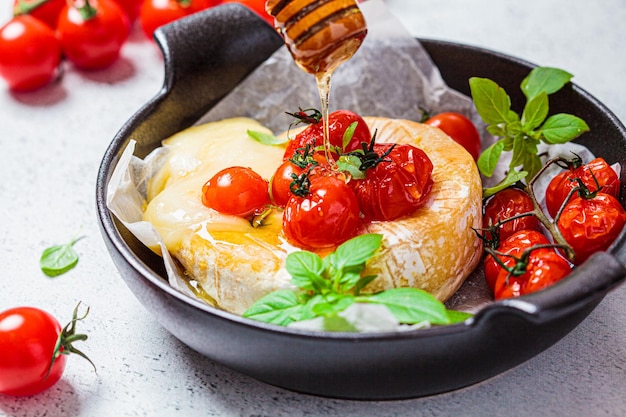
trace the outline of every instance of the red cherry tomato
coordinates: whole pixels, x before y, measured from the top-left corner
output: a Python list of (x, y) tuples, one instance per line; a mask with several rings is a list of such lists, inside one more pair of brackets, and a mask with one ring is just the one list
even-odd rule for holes
[(471, 120), (461, 114), (453, 112), (445, 112), (436, 115), (426, 120), (426, 124), (440, 128), (445, 133), (462, 146), (470, 153), (476, 161), (481, 153), (481, 140), (479, 132)]
[(289, 199), (283, 214), (283, 230), (288, 241), (292, 244), (303, 248), (316, 249), (334, 247), (357, 235), (360, 224), (359, 209), (358, 202), (352, 190), (339, 175), (326, 174), (328, 175), (315, 175), (310, 178), (310, 185), (308, 194), (303, 197), (294, 195)]
[(304, 168), (299, 167), (294, 164), (290, 160), (286, 160), (279, 166), (270, 182), (272, 202), (280, 207), (284, 207), (293, 194), (291, 191), (291, 185), (295, 180), (299, 176), (304, 172)]
[(203, 187), (202, 192), (203, 192), (202, 201), (205, 206), (212, 208), (221, 213), (243, 217), (261, 213), (270, 202), (268, 187), (268, 183), (260, 175), (249, 168), (236, 166), (224, 169), (215, 174)]
[[(121, 48), (129, 35), (130, 25), (128, 18), (115, 2), (111, 0), (90, 0), (88, 5), (75, 6), (79, 3), (68, 4), (64, 9), (59, 18), (57, 31), (65, 56), (78, 67), (84, 69), (101, 69), (110, 66), (118, 59)], [(88, 7), (91, 14), (89, 18), (84, 18), (78, 8)]]
[(0, 28), (0, 75), (7, 83), (10, 89), (17, 91), (27, 91), (39, 88), (49, 83), (57, 76), (62, 54), (60, 44), (51, 28), (30, 15), (21, 15), (14, 18)]
[(72, 321), (63, 328), (53, 316), (43, 310), (32, 307), (18, 307), (7, 310), (0, 313), (0, 377), (0, 394), (19, 396), (34, 395), (49, 388), (57, 382), (61, 377), (65, 368), (67, 355), (71, 353), (76, 353), (82, 356), (96, 368), (89, 358), (71, 344), (78, 340), (86, 340), (88, 335), (80, 335), (75, 333), (77, 321), (86, 318), (89, 308), (83, 317), (77, 317), (78, 305), (74, 311)]
[[(546, 236), (534, 230), (522, 230), (514, 233), (502, 241), (497, 249), (497, 251), (503, 254), (518, 257), (527, 249), (536, 245), (542, 245), (550, 243)], [(490, 289), (495, 292), (495, 286), (499, 274), (503, 269), (501, 265), (497, 263), (490, 253), (484, 258), (484, 273), (487, 284)], [(509, 256), (499, 256), (498, 259), (507, 266), (511, 266), (515, 263), (513, 258)]]
[(159, 27), (203, 10), (220, 2), (216, 0), (144, 0), (140, 10), (140, 23), (143, 31), (149, 39), (153, 39), (154, 31)]
[(45, 377), (53, 356), (58, 336), (61, 332), (61, 325), (53, 316), (44, 311), (30, 307), (18, 307), (0, 313), (0, 359), (0, 393), (19, 396), (30, 395), (46, 390), (57, 382), (62, 376), (66, 363), (66, 355), (60, 355), (55, 361), (49, 375)]
[(144, 0), (114, 0), (118, 5), (126, 14), (128, 18), (131, 23), (135, 21), (138, 18), (143, 1)]
[(273, 26), (274, 24), (274, 19), (266, 10), (265, 6), (266, 0), (223, 0), (223, 4), (230, 3), (239, 3), (247, 7), (256, 13), (262, 18), (269, 24)]
[[(369, 144), (372, 139), (369, 128), (362, 117), (353, 112), (346, 110), (339, 110), (329, 114), (329, 136), (330, 144), (341, 149), (343, 145), (343, 138), (344, 134), (350, 125), (356, 122), (357, 124), (351, 139), (344, 149), (344, 152), (350, 152), (361, 148), (361, 143)], [(304, 148), (307, 144), (314, 148), (324, 146), (323, 122), (321, 121), (310, 125), (293, 139), (288, 144), (284, 155), (284, 159), (289, 159), (296, 153), (297, 149)]]
[(405, 144), (376, 144), (373, 151), (381, 157), (390, 149), (390, 153), (374, 167), (365, 171), (366, 178), (350, 181), (359, 202), (360, 209), (366, 220), (393, 220), (413, 213), (424, 203), (431, 190), (433, 182), (431, 176), (433, 168), (432, 163), (424, 151), (411, 145)]
[[(534, 208), (531, 198), (525, 191), (518, 188), (510, 187), (497, 193), (489, 198), (484, 205), (483, 228), (487, 229), (490, 226), (520, 214), (531, 212)], [(515, 232), (522, 230), (540, 230), (540, 223), (536, 216), (531, 215), (522, 217), (503, 223), (500, 227), (499, 239), (502, 241)], [(486, 238), (494, 238), (488, 231)]]
[(553, 217), (556, 215), (572, 189), (579, 186), (578, 182), (574, 180), (579, 177), (591, 193), (597, 190), (596, 179), (603, 193), (612, 195), (617, 198), (619, 197), (620, 185), (620, 181), (616, 173), (603, 158), (598, 157), (588, 163), (572, 169), (564, 171), (556, 175), (550, 182), (546, 190), (546, 207), (549, 214)]
[(51, 28), (56, 29), (58, 18), (65, 5), (67, 0), (14, 0), (14, 7), (13, 12), (15, 16), (26, 14), (28, 14), (38, 19), (43, 22)]
[(594, 198), (587, 198), (576, 197), (567, 203), (558, 220), (558, 227), (565, 239), (575, 252), (575, 264), (579, 265), (595, 252), (606, 250), (618, 236), (626, 222), (626, 212), (617, 199), (611, 195), (599, 192)]
[(548, 287), (561, 280), (571, 272), (571, 264), (559, 254), (550, 248), (542, 248), (533, 250), (530, 254), (524, 273), (519, 276), (512, 276), (507, 270), (503, 269), (499, 272), (495, 285), (495, 291), (494, 295), (496, 300), (521, 296), (535, 292)]

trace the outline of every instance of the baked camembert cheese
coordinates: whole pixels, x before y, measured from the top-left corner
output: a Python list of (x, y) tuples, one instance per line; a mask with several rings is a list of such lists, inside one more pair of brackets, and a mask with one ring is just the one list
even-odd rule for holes
[[(292, 251), (302, 250), (288, 243), (282, 233), (282, 214), (280, 210), (273, 210), (262, 227), (255, 227), (245, 218), (222, 214), (202, 204), (202, 188), (206, 181), (222, 169), (233, 166), (249, 167), (266, 179), (270, 178), (283, 160), (284, 146), (262, 144), (252, 138), (247, 131), (272, 133), (254, 120), (246, 118), (233, 118), (189, 128), (163, 141), (167, 154), (163, 164), (150, 181), (143, 219), (151, 223), (161, 235), (169, 252), (180, 264), (190, 278), (194, 279), (221, 309), (240, 314), (264, 295), (281, 288), (292, 288), (291, 279), (284, 266), (285, 257)], [(440, 130), (417, 122), (374, 117), (364, 117), (371, 131), (377, 131), (376, 142), (409, 143), (423, 150), (433, 163), (432, 189), (425, 203), (412, 214), (392, 221), (377, 221), (366, 223), (361, 233), (377, 233), (383, 235), (382, 249), (368, 264), (365, 273), (379, 275), (365, 290), (375, 292), (396, 287), (414, 287), (424, 289), (443, 302), (455, 293), (480, 260), (482, 245), (473, 228), (481, 228), (481, 181), (475, 162), (468, 152)]]

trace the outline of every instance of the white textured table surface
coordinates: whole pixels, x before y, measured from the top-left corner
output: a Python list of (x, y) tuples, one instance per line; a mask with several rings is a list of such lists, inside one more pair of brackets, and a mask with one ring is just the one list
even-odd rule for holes
[[(82, 346), (97, 365), (97, 375), (83, 359), (71, 357), (63, 379), (47, 392), (28, 398), (0, 397), (0, 415), (28, 416), (341, 416), (625, 416), (626, 408), (626, 285), (612, 292), (581, 325), (553, 347), (516, 368), (480, 384), (454, 392), (422, 399), (391, 402), (362, 402), (333, 400), (297, 394), (260, 383), (209, 361), (187, 348), (161, 328), (128, 290), (109, 257), (97, 227), (94, 197), (97, 168), (109, 141), (128, 118), (160, 89), (164, 73), (159, 51), (136, 31), (123, 51), (123, 58), (108, 70), (83, 74), (68, 66), (61, 81), (32, 94), (11, 94), (0, 84), (0, 263), (0, 310), (23, 304), (43, 307), (64, 322), (79, 299), (92, 308), (81, 328), (91, 336)], [(387, 0), (388, 6), (415, 36), (457, 41), (505, 52), (541, 65), (557, 66), (574, 73), (576, 83), (606, 104), (622, 121), (626, 121), (626, 3), (622, 0), (531, 0), (513, 2), (497, 0)], [(38, 259), (44, 247), (69, 240), (79, 232), (86, 237), (75, 245), (81, 259), (75, 270), (54, 279), (47, 278), (38, 269)], [(7, 1), (3, 2), (0, 21), (8, 21), (10, 9)]]

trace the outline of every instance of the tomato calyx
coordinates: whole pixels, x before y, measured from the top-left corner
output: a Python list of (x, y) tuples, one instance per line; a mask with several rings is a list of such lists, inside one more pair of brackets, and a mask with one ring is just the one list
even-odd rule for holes
[(83, 20), (86, 21), (93, 19), (97, 14), (97, 9), (91, 5), (89, 0), (82, 0), (78, 2), (74, 0), (70, 0), (71, 6), (75, 8), (80, 14)]
[(382, 162), (392, 162), (392, 160), (387, 158), (396, 146), (396, 142), (390, 147), (380, 154), (375, 149), (375, 142), (377, 131), (375, 131), (368, 146), (364, 141), (361, 145), (363, 149), (347, 153), (346, 155), (354, 155), (359, 159), (360, 163), (358, 169), (363, 172), (369, 169), (373, 169)]
[(78, 311), (81, 303), (80, 301), (74, 309), (71, 321), (64, 327), (58, 337), (53, 353), (50, 364), (47, 371), (46, 378), (50, 373), (56, 360), (62, 355), (68, 355), (71, 353), (77, 354), (87, 360), (97, 373), (96, 366), (87, 355), (73, 346), (73, 343), (80, 341), (84, 341), (88, 339), (87, 334), (76, 334), (76, 323), (85, 319), (90, 311), (89, 306), (82, 317), (78, 317)]
[(301, 124), (315, 124), (319, 123), (322, 119), (322, 115), (320, 111), (314, 108), (310, 108), (306, 109), (299, 108), (298, 112), (287, 112), (285, 113), (297, 119), (289, 125), (292, 127)]
[[(489, 248), (485, 248), (486, 252), (493, 257), (494, 261), (503, 269), (507, 271), (509, 277), (517, 277), (525, 274), (530, 261), (530, 257), (533, 252), (542, 249), (549, 249), (553, 248), (560, 249), (565, 249), (566, 245), (549, 243), (547, 244), (536, 244), (524, 249), (520, 256), (516, 256), (512, 254), (505, 253)], [(508, 266), (502, 259), (504, 258), (512, 259), (515, 263), (511, 266)]]

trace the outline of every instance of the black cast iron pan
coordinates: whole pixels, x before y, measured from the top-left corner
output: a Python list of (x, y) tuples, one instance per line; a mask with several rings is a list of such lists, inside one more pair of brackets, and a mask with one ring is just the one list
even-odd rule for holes
[[(554, 344), (581, 322), (611, 289), (626, 279), (626, 240), (624, 230), (609, 252), (595, 255), (563, 281), (546, 290), (517, 299), (493, 303), (464, 324), (399, 333), (372, 334), (320, 333), (293, 330), (251, 321), (209, 306), (180, 294), (168, 285), (161, 259), (136, 240), (112, 215), (106, 207), (106, 191), (111, 174), (120, 155), (131, 137), (138, 142), (135, 154), (142, 158), (160, 144), (161, 140), (193, 124), (283, 43), (274, 30), (248, 10), (235, 4), (213, 8), (157, 30), (156, 39), (164, 54), (165, 80), (162, 90), (122, 127), (106, 151), (97, 178), (97, 209), (103, 237), (121, 276), (139, 300), (165, 328), (190, 347), (218, 362), (264, 382), (299, 392), (337, 398), (370, 400), (411, 398), (439, 393), (470, 385), (498, 374), (523, 362)], [(449, 86), (468, 95), (468, 77), (477, 76), (492, 78), (513, 95), (532, 65), (512, 57), (473, 47), (433, 40), (421, 39)], [(610, 111), (589, 94), (573, 84), (551, 97), (552, 112), (573, 112), (586, 120), (592, 129), (579, 140), (595, 153), (626, 168), (626, 130)], [(521, 95), (512, 96), (513, 108), (520, 109), (524, 102)], [(622, 179), (622, 205), (626, 194), (626, 185)]]

